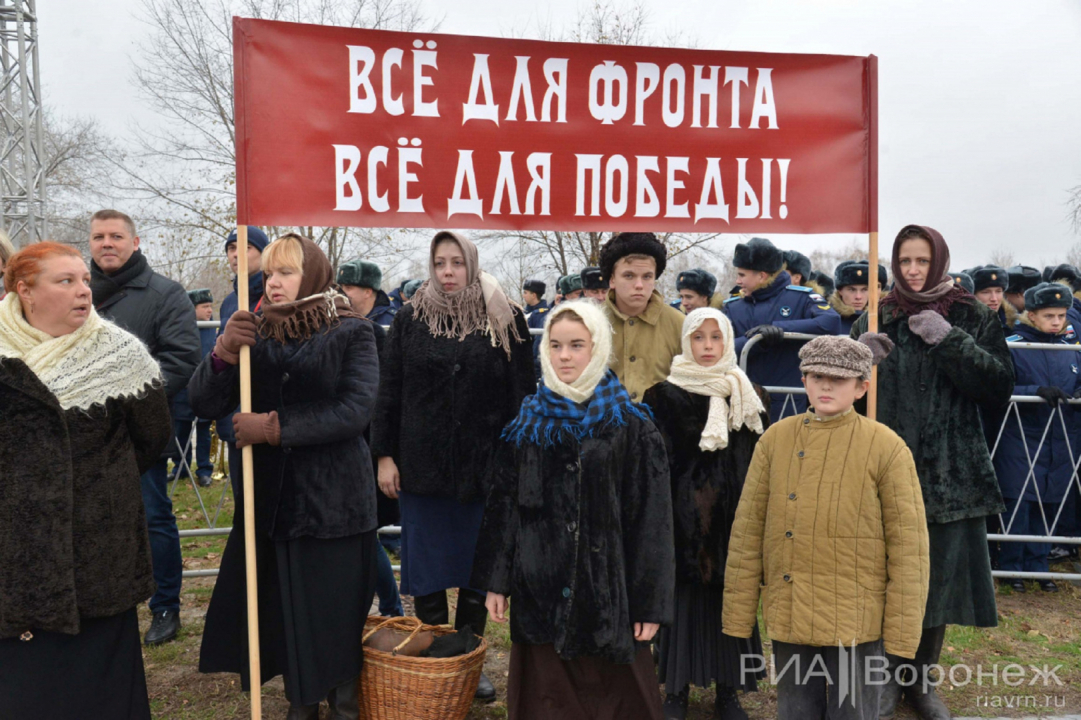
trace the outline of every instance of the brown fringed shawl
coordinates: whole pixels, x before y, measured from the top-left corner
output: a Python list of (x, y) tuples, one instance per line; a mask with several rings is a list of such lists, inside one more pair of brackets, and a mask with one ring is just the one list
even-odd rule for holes
[[(262, 337), (285, 343), (290, 340), (306, 340), (322, 328), (328, 329), (338, 323), (341, 318), (349, 317), (362, 318), (351, 307), (347, 298), (333, 286), (334, 274), (332, 266), (324, 253), (312, 240), (294, 233), (289, 233), (281, 237), (297, 239), (302, 246), (303, 258), (302, 277), (297, 300), (289, 303), (271, 304), (264, 300), (259, 332)], [(264, 298), (269, 296), (264, 291)]]

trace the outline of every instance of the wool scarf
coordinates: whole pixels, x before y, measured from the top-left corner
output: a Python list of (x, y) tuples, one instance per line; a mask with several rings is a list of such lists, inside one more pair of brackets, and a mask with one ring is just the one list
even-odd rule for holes
[(56, 398), (63, 410), (74, 408), (85, 411), (96, 405), (104, 406), (108, 399), (141, 396), (152, 386), (160, 386), (163, 382), (160, 369), (145, 346), (135, 336), (104, 319), (92, 307), (82, 326), (70, 333), (55, 338), (29, 324), (24, 317), (21, 303), (16, 293), (9, 293), (0, 303), (0, 358), (22, 361)]
[[(524, 442), (549, 447), (572, 439), (578, 441), (593, 435), (597, 428), (608, 425), (621, 426), (627, 423), (627, 412), (643, 419), (653, 420), (649, 406), (633, 403), (616, 375), (608, 367), (611, 350), (612, 328), (601, 306), (587, 299), (562, 303), (550, 313), (546, 321), (540, 352), (543, 376), (543, 383), (536, 394), (525, 399), (516, 418), (504, 428), (502, 438), (519, 446)], [(590, 333), (593, 343), (591, 359), (579, 378), (568, 384), (558, 379), (549, 357), (551, 328), (560, 317), (569, 313), (576, 314)]]
[[(894, 279), (894, 287), (880, 301), (880, 307), (895, 307), (910, 318), (923, 310), (932, 310), (945, 317), (954, 303), (972, 304), (972, 296), (949, 276), (950, 258), (949, 248), (943, 237), (937, 230), (926, 226), (908, 225), (900, 231), (893, 245), (891, 267)], [(924, 287), (920, 292), (912, 290), (905, 279), (900, 265), (899, 252), (905, 240), (900, 239), (913, 230), (918, 231), (920, 236), (930, 244), (932, 249), (932, 260)]]
[[(429, 261), (429, 279), (424, 281), (411, 300), (417, 318), (426, 323), (431, 334), (437, 337), (457, 338), (460, 342), (473, 332), (484, 332), (490, 336), (493, 346), (502, 348), (510, 360), (512, 350), (511, 337), (517, 342), (522, 340), (515, 322), (513, 306), (496, 279), (479, 268), (479, 255), (476, 245), (459, 233), (441, 230), (434, 237), (430, 246)], [(452, 292), (445, 292), (437, 278), (434, 258), (437, 246), (447, 240), (457, 243), (462, 250), (467, 272), (466, 287)]]
[[(745, 426), (760, 435), (764, 431), (761, 415), (765, 409), (749, 377), (737, 366), (732, 324), (724, 314), (714, 308), (700, 308), (691, 312), (684, 321), (682, 333), (682, 353), (673, 359), (668, 382), (693, 394), (708, 396), (710, 400), (707, 420), (701, 435), (699, 446), (704, 452), (727, 448), (730, 430), (738, 430)], [(707, 367), (697, 364), (691, 348), (691, 336), (708, 320), (714, 320), (720, 329), (723, 343), (722, 356), (715, 365)]]
[(140, 249), (135, 251), (127, 262), (115, 273), (107, 274), (94, 262), (91, 263), (91, 288), (95, 307), (103, 303), (125, 287), (129, 283), (145, 271), (148, 266), (148, 262)]

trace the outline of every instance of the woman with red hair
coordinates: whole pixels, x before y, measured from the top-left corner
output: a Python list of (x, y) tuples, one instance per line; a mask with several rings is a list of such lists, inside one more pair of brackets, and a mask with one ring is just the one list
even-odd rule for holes
[(155, 461), (171, 437), (171, 423), (160, 370), (144, 345), (134, 336), (98, 316), (91, 302), (90, 274), (80, 254), (69, 246), (45, 241), (16, 252), (5, 265), (5, 297), (0, 303), (0, 602), (0, 716), (6, 720), (98, 718), (150, 719), (150, 712), (141, 652), (136, 606), (151, 595), (154, 586), (139, 476)]

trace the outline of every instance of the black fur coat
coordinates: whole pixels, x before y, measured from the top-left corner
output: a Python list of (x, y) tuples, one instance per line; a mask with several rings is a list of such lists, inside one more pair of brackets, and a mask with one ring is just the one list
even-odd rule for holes
[(635, 653), (632, 625), (636, 622), (668, 623), (672, 619), (675, 587), (672, 536), (672, 513), (667, 461), (663, 441), (654, 424), (628, 414), (626, 426), (606, 426), (581, 443), (565, 443), (544, 449), (534, 444), (513, 445), (502, 441), (476, 552), (471, 587), (511, 596), (511, 638), (515, 643), (553, 644), (560, 657), (600, 656), (617, 663), (631, 663)]
[(80, 631), (80, 617), (107, 617), (130, 609), (153, 594), (154, 584), (140, 476), (153, 465), (173, 435), (165, 389), (148, 387), (143, 397), (114, 398), (85, 412), (76, 408), (65, 410), (22, 360), (0, 360), (0, 638), (15, 637), (30, 629), (72, 634)]
[(490, 470), (491, 458), (503, 427), (515, 417), (524, 398), (536, 391), (531, 343), (525, 318), (518, 307), (513, 310), (520, 341), (514, 342), (509, 362), (504, 350), (493, 346), (488, 334), (472, 333), (463, 340), (432, 335), (426, 324), (415, 318), (412, 305), (407, 305), (396, 315), (386, 340), (382, 365), (384, 369), (372, 430), (372, 453), (377, 457), (392, 456), (399, 470), (402, 490), (419, 495), (453, 497), (465, 502), (482, 498), (484, 481)]
[[(281, 431), (281, 446), (253, 445), (256, 520), (258, 530), (279, 541), (301, 538), (332, 539), (359, 534), (376, 528), (376, 487), (371, 456), (363, 435), (370, 422), (379, 380), (379, 365), (371, 321), (347, 317), (328, 331), (319, 331), (306, 341), (284, 343), (260, 337), (251, 351), (252, 381), (252, 408), (255, 413), (277, 412)], [(188, 385), (192, 408), (198, 417), (220, 417), (233, 411), (239, 403), (239, 368), (233, 365), (216, 374), (213, 367), (213, 355), (206, 356)]]
[[(699, 448), (700, 437), (708, 416), (710, 398), (690, 393), (664, 380), (651, 388), (644, 395), (644, 402), (653, 409), (656, 423), (664, 439), (670, 467), (676, 561), (676, 578), (678, 582), (723, 587), (730, 532), (748, 468), (760, 435), (746, 428), (730, 432), (728, 447), (707, 453)], [(769, 426), (768, 398), (764, 400), (767, 410), (762, 416), (763, 426)]]

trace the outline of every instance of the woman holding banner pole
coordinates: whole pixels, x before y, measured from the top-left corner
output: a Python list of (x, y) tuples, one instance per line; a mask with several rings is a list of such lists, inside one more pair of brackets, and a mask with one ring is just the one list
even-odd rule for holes
[[(912, 451), (920, 481), (927, 518), (931, 556), (930, 583), (921, 641), (915, 659), (916, 677), (901, 678), (908, 687), (898, 684), (899, 665), (911, 662), (890, 655), (891, 683), (883, 689), (880, 716), (892, 717), (903, 691), (911, 707), (924, 719), (949, 718), (947, 708), (936, 695), (928, 669), (938, 663), (947, 623), (987, 628), (997, 626), (997, 611), (986, 536), (986, 516), (1002, 512), (1004, 507), (979, 417), (979, 406), (1003, 406), (1010, 398), (1014, 381), (1013, 364), (998, 317), (949, 277), (950, 251), (941, 234), (929, 227), (908, 225), (899, 232), (892, 250), (893, 289), (879, 302), (880, 330), (894, 342), (895, 349), (878, 367), (878, 420), (897, 432)], [(851, 327), (854, 340), (869, 329), (867, 313)]]
[[(261, 316), (239, 311), (231, 317), (214, 350), (198, 368), (189, 388), (193, 410), (202, 416), (218, 417), (236, 408), (239, 398), (237, 359), (241, 345), (251, 346), (253, 412), (234, 415), (238, 447), (253, 446), (262, 681), (283, 674), (290, 705), (289, 720), (317, 720), (320, 700), (328, 699), (334, 720), (359, 717), (356, 684), (362, 661), (361, 635), (374, 595), (376, 576), (376, 512), (371, 457), (363, 437), (375, 402), (380, 372), (371, 322), (351, 311), (347, 298), (333, 289), (333, 269), (323, 252), (309, 239), (289, 233), (268, 246), (263, 255), (265, 287)], [(207, 616), (200, 659), (201, 672), (239, 672), (245, 689), (249, 688), (242, 513), (237, 512)]]
[[(394, 320), (385, 344), (384, 369), (372, 432), (372, 450), (379, 463), (379, 487), (386, 495), (400, 499), (402, 535), (401, 593), (414, 596), (416, 614), (425, 624), (446, 624), (449, 619), (447, 588), (459, 588), (454, 624), (483, 636), (488, 618), (485, 594), (469, 587), (473, 561), (484, 509), (488, 477), (502, 428), (515, 417), (524, 397), (535, 392), (531, 338), (522, 310), (510, 302), (494, 278), (480, 270), (477, 247), (462, 235), (444, 230), (436, 234), (430, 246), (430, 276)], [(493, 700), (496, 690), (482, 674), (477, 699)]]

